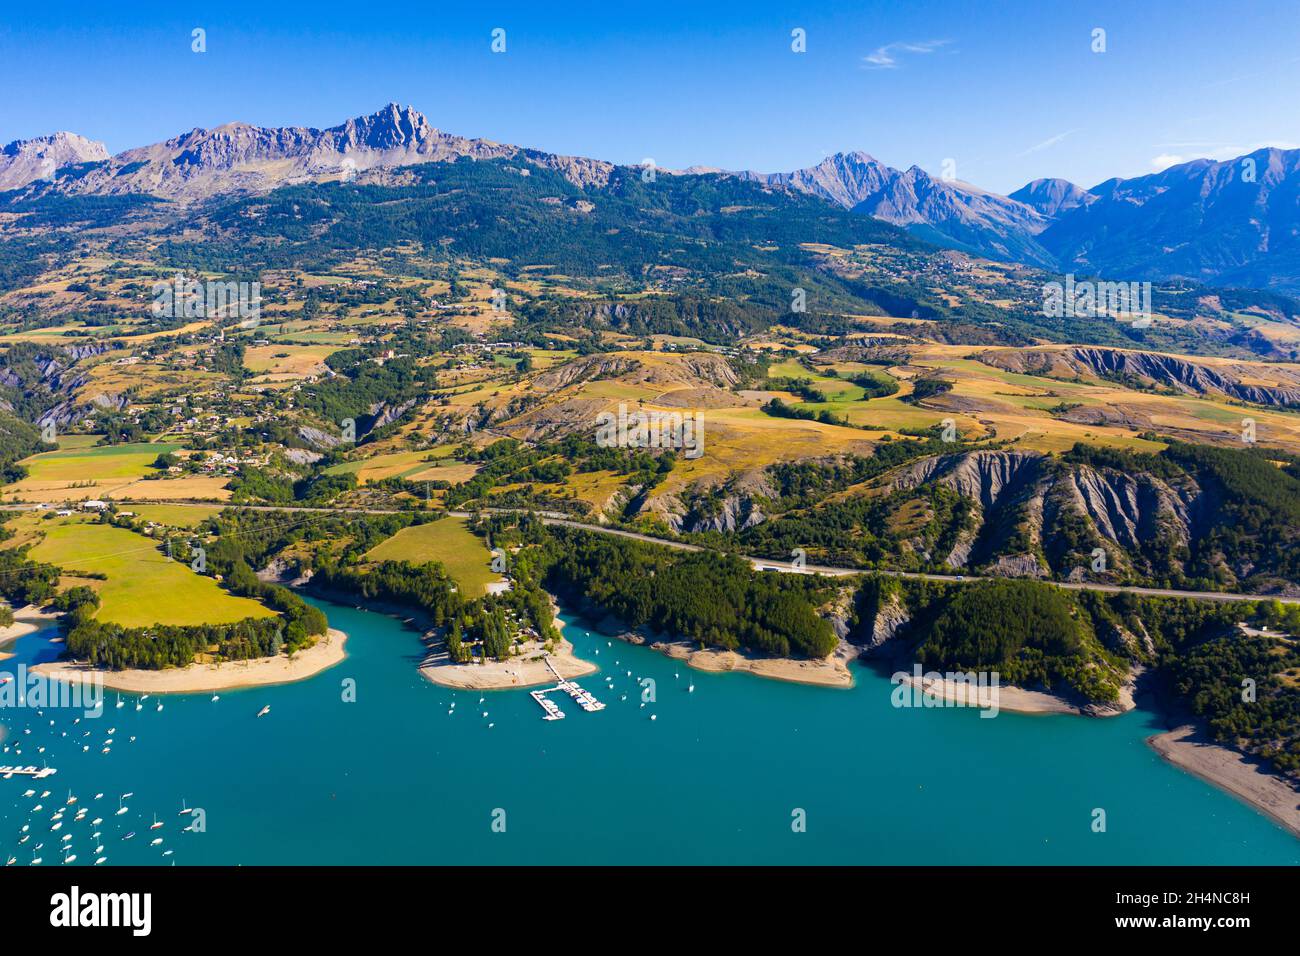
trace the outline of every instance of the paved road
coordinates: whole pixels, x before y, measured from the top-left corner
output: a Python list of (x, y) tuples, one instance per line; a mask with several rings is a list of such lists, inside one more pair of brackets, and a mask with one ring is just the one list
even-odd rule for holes
[[(952, 575), (872, 569), (841, 568), (811, 565), (797, 567), (791, 562), (741, 555), (737, 555), (759, 569), (791, 573), (818, 574), (835, 577), (843, 577), (871, 573), (909, 579), (951, 583), (1006, 579), (972, 575)], [(1088, 582), (1045, 582), (1067, 590), (1133, 594), (1138, 596), (1184, 598), (1231, 602), (1242, 602), (1274, 599), (1268, 596), (1224, 592), (1190, 591), (1116, 585)], [(706, 547), (606, 526), (588, 524), (576, 521), (560, 512), (533, 512), (547, 525), (561, 526), (626, 538), (685, 551), (714, 551)], [(396, 509), (342, 508), (238, 505), (246, 510), (279, 512), (298, 511), (313, 513), (398, 514), (410, 512)], [(212, 503), (169, 502), (122, 499), (114, 502), (120, 505), (165, 504), (174, 506), (212, 507)], [(35, 510), (38, 505), (0, 505), (0, 510)], [(489, 514), (522, 513), (524, 509), (485, 509)], [(481, 512), (449, 511), (452, 517), (469, 518)], [(1276, 597), (1279, 602), (1285, 604), (1300, 604), (1300, 597)]]

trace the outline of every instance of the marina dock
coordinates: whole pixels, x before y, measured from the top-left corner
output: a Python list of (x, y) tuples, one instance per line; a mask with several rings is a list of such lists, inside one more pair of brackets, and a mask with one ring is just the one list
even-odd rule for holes
[(531, 695), (542, 707), (546, 713), (545, 720), (553, 720), (564, 719), (565, 715), (556, 703), (548, 698), (547, 694), (557, 691), (561, 691), (568, 694), (587, 712), (596, 712), (604, 709), (605, 705), (578, 684), (562, 677), (551, 662), (548, 655), (545, 662), (558, 681), (555, 687), (531, 691)]
[(29, 776), (35, 779), (42, 779), (57, 773), (57, 769), (45, 767), (38, 768), (34, 766), (23, 767), (15, 766), (0, 766), (0, 779), (11, 779), (14, 775)]
[(565, 715), (558, 705), (546, 697), (547, 693), (555, 688), (544, 690), (535, 690), (529, 693), (542, 707), (546, 714), (543, 719), (548, 720), (556, 720), (565, 719)]

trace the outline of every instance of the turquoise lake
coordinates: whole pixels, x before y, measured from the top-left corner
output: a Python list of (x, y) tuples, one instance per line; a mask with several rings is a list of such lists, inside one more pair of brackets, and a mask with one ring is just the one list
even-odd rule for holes
[[(1143, 740), (1162, 728), (1143, 710), (1107, 720), (1003, 713), (991, 720), (963, 708), (895, 709), (887, 676), (857, 665), (851, 691), (810, 687), (733, 674), (701, 674), (655, 652), (591, 634), (567, 617), (566, 633), (579, 655), (602, 668), (580, 681), (608, 706), (587, 714), (565, 695), (556, 697), (568, 718), (548, 723), (527, 691), (457, 692), (430, 684), (415, 671), (424, 650), (418, 635), (387, 616), (317, 601), (349, 637), (345, 662), (299, 684), (199, 695), (152, 697), (137, 712), (135, 695), (108, 694), (103, 717), (72, 723), (80, 711), (0, 710), (7, 764), (49, 764), (59, 772), (46, 780), (0, 779), (0, 854), (30, 864), (35, 844), (45, 865), (59, 865), (65, 841), (79, 866), (94, 861), (99, 843), (110, 864), (463, 864), (486, 863), (707, 864), (1300, 864), (1300, 841), (1234, 798), (1161, 761)], [(48, 631), (19, 639), (0, 671), (53, 656)], [(51, 832), (51, 817), (72, 790), (90, 813)], [(206, 812), (206, 833), (183, 833), (182, 801)], [(657, 700), (642, 707), (638, 677), (655, 680)], [(1091, 831), (1093, 808), (1106, 810), (1106, 833)], [(791, 829), (795, 809), (806, 813), (806, 833)], [(344, 701), (346, 678), (355, 680), (356, 702)], [(129, 792), (128, 813), (116, 816), (119, 795)], [(112, 727), (112, 752), (100, 753)], [(19, 846), (22, 825), (32, 836)]]

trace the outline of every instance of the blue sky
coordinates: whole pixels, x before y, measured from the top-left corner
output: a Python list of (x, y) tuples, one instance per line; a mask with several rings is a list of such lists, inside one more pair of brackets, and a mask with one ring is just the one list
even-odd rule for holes
[[(1088, 187), (1112, 176), (1135, 176), (1196, 155), (1226, 158), (1263, 145), (1300, 146), (1300, 3), (1179, 0), (1114, 3), (1002, 2), (702, 3), (675, 2), (527, 4), (350, 2), (50, 3), (6, 3), (0, 13), (0, 142), (66, 129), (104, 141), (113, 152), (228, 121), (327, 127), (395, 101), (421, 109), (435, 126), (452, 132), (630, 164), (652, 158), (661, 166), (705, 165), (775, 171), (810, 165), (836, 150), (861, 149), (896, 167), (917, 165), (936, 173), (952, 158), (958, 178), (1004, 193), (1033, 178), (1059, 175)], [(191, 30), (206, 29), (207, 53), (191, 53)], [(491, 53), (491, 30), (505, 29), (506, 53)], [(791, 52), (791, 30), (806, 30), (806, 53)], [(1091, 52), (1093, 29), (1105, 29), (1105, 53)]]

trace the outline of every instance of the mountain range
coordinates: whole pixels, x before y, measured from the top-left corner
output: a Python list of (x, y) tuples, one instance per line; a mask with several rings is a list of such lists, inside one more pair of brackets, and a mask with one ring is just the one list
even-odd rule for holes
[[(892, 223), (929, 242), (991, 258), (1116, 280), (1185, 278), (1210, 284), (1300, 292), (1300, 150), (1264, 149), (1228, 161), (1193, 160), (1144, 177), (1108, 180), (1087, 190), (1063, 179), (1037, 179), (1006, 197), (954, 179), (935, 177), (916, 166), (898, 171), (861, 152), (838, 153), (806, 169), (770, 174), (691, 168), (662, 174), (733, 176), (810, 195), (854, 212)], [(163, 142), (110, 155), (104, 145), (67, 132), (11, 143), (0, 151), (0, 191), (19, 191), (25, 199), (53, 195), (151, 195), (183, 204), (230, 194), (259, 194), (294, 183), (340, 181), (401, 185), (404, 169), (421, 163), (511, 158), (554, 170), (582, 189), (598, 191), (607, 186), (616, 164), (454, 135), (435, 128), (421, 112), (392, 103), (375, 113), (324, 130), (302, 127), (266, 128), (237, 123), (190, 131)]]

